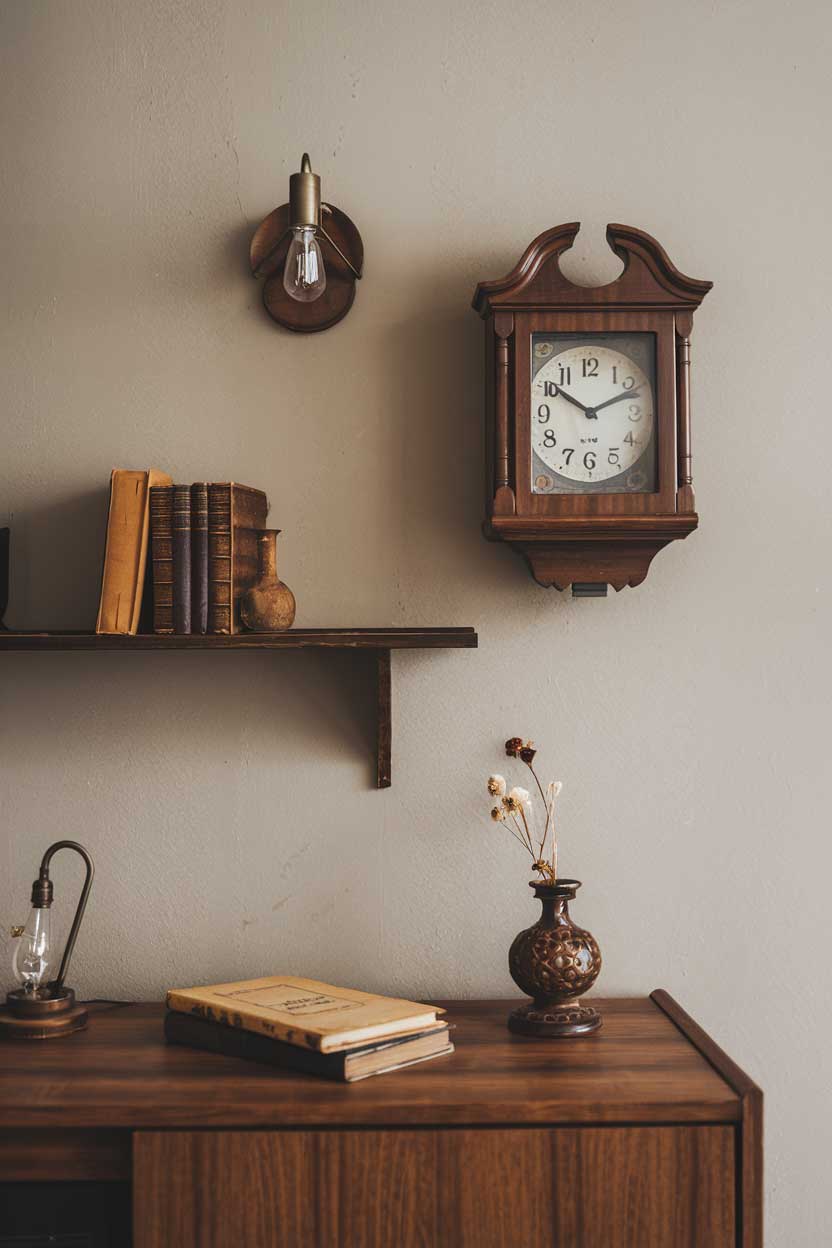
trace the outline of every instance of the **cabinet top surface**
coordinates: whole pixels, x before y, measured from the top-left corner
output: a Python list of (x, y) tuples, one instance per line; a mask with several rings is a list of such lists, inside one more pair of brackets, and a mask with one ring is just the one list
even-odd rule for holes
[(647, 999), (594, 1000), (605, 1018), (599, 1033), (571, 1040), (545, 1040), (509, 1034), (504, 1023), (512, 1001), (445, 1002), (457, 1052), (413, 1068), (347, 1085), (163, 1042), (161, 1005), (91, 1006), (88, 1030), (60, 1040), (0, 1045), (0, 1119), (5, 1127), (245, 1127), (499, 1124), (637, 1122), (730, 1122), (740, 1118), (742, 1100), (660, 1008)]

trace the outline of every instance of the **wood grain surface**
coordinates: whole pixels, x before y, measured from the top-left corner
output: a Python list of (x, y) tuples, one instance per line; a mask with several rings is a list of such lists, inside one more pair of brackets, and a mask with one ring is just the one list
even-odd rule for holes
[(270, 1248), (298, 1245), (320, 1248), (530, 1248), (547, 1243), (555, 1248), (728, 1248), (735, 1243), (733, 1129), (727, 1126), (683, 1127), (341, 1131), (259, 1132), (139, 1132), (134, 1143), (134, 1246), (143, 1248), (230, 1248), (245, 1243)]
[(602, 1011), (605, 1025), (597, 1034), (573, 1040), (556, 1041), (511, 1035), (504, 1024), (514, 1001), (446, 1002), (456, 1054), (350, 1087), (200, 1051), (163, 1044), (161, 1005), (91, 1006), (88, 1030), (51, 1043), (4, 1045), (0, 1076), (0, 1121), (5, 1129), (56, 1127), (69, 1128), (215, 1127), (420, 1126), (526, 1124), (737, 1122), (741, 1114), (741, 1098), (650, 999), (594, 1000)]
[(472, 627), (454, 628), (359, 628), (293, 629), (279, 633), (243, 633), (228, 635), (108, 635), (85, 632), (58, 632), (52, 631), (0, 632), (0, 651), (114, 650), (119, 651), (160, 650), (246, 650), (290, 649), (311, 647), (389, 649), (438, 648), (477, 648), (477, 634)]

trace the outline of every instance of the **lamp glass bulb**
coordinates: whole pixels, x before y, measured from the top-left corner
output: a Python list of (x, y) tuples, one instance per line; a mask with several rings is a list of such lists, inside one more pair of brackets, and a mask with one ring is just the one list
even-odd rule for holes
[(287, 251), (283, 279), (283, 285), (288, 295), (299, 302), (312, 302), (322, 295), (326, 287), (326, 275), (321, 251), (313, 226), (298, 226), (293, 229), (292, 238)]
[(27, 922), (15, 945), (12, 964), (13, 973), (26, 992), (34, 992), (45, 982), (50, 963), (51, 925), (51, 912), (49, 907), (35, 907), (31, 911)]

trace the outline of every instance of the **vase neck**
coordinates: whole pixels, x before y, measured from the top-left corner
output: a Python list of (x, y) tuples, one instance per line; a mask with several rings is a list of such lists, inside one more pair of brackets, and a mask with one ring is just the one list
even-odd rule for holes
[(569, 919), (569, 912), (568, 908), (569, 898), (564, 896), (544, 896), (539, 896), (542, 906), (542, 918), (545, 920)]
[(276, 543), (280, 530), (264, 530), (259, 533), (258, 541), (259, 563), (259, 574), (261, 580), (270, 579), (277, 580), (277, 554)]
[(542, 904), (542, 920), (548, 922), (570, 921), (568, 905), (570, 900), (574, 900), (577, 889), (581, 886), (579, 881), (571, 879), (560, 879), (554, 884), (542, 881), (531, 881), (530, 885), (534, 890), (535, 896)]

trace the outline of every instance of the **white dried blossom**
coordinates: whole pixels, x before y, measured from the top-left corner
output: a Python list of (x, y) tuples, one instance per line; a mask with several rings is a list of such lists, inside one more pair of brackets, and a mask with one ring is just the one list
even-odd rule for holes
[(504, 821), (506, 817), (506, 813), (502, 807), (495, 806), (491, 811), (491, 816), (492, 820), (500, 822)]
[(489, 777), (487, 784), (488, 793), (492, 796), (497, 797), (501, 797), (505, 795), (506, 791), (506, 782), (503, 776), (497, 774)]
[(552, 781), (549, 786), (551, 796), (553, 799), (558, 797), (562, 790), (564, 784), (560, 781)]
[(531, 800), (529, 791), (519, 786), (515, 786), (509, 793), (509, 797), (513, 799), (516, 803), (524, 808), (528, 806)]

